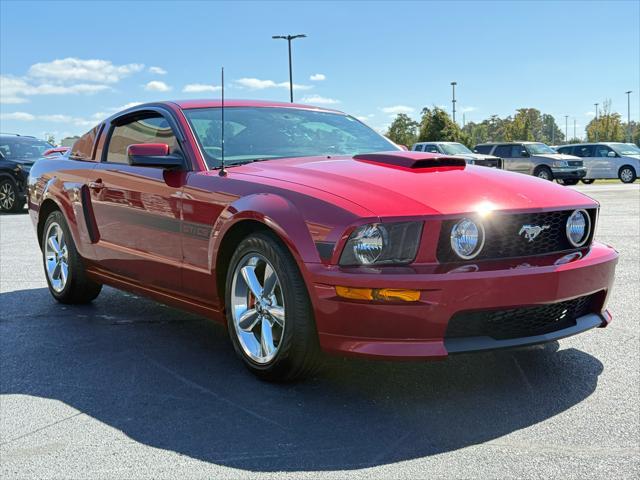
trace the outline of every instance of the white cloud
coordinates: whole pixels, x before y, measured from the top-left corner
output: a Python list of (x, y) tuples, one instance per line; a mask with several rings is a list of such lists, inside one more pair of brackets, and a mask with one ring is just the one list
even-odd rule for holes
[(202, 84), (196, 83), (194, 84), (186, 84), (182, 91), (186, 93), (215, 92), (221, 90), (222, 87), (208, 84)]
[(340, 101), (335, 99), (319, 96), (321, 95), (309, 95), (302, 98), (301, 101), (303, 103), (315, 104), (320, 105), (331, 105), (340, 103)]
[(10, 113), (4, 113), (0, 114), (0, 118), (3, 120), (11, 120), (28, 121), (32, 121), (36, 118), (34, 115), (24, 112), (12, 112)]
[(469, 113), (477, 110), (477, 108), (472, 106), (468, 106), (470, 107), (464, 107), (460, 109), (460, 112), (463, 113)]
[(143, 70), (144, 65), (135, 63), (120, 65), (114, 65), (111, 61), (94, 59), (85, 60), (72, 57), (61, 59), (56, 59), (51, 62), (37, 63), (31, 66), (28, 72), (29, 76), (35, 78), (59, 81), (59, 82), (84, 81), (102, 83), (117, 83), (123, 78)]
[(172, 87), (171, 87), (164, 82), (155, 80), (149, 82), (144, 86), (145, 90), (151, 91), (164, 92), (170, 91)]
[(322, 81), (326, 80), (326, 76), (325, 75), (320, 73), (317, 73), (312, 75), (308, 78), (312, 81)]
[(164, 69), (160, 67), (156, 66), (150, 66), (148, 70), (151, 73), (159, 75), (163, 75), (167, 74), (167, 71)]
[(586, 111), (584, 115), (587, 116), (591, 117), (595, 117), (595, 112), (591, 111), (588, 111), (587, 113)]
[[(238, 80), (237, 79), (236, 84), (242, 87), (245, 87), (250, 89), (259, 90), (270, 88), (284, 88), (289, 89), (289, 82), (283, 82), (277, 83), (272, 80), (265, 80), (254, 78), (242, 78)], [(307, 90), (313, 88), (312, 86), (295, 84), (294, 82), (293, 87), (294, 90)]]
[(373, 114), (370, 114), (366, 115), (358, 115), (354, 117), (363, 122), (367, 122), (372, 118), (376, 116)]
[(38, 95), (88, 94), (91, 94), (110, 89), (109, 85), (80, 83), (80, 84), (65, 85), (46, 83), (36, 85), (22, 78), (4, 75), (0, 75), (0, 103), (5, 104), (15, 104), (28, 102), (27, 96)]
[(396, 106), (384, 107), (380, 109), (385, 113), (392, 114), (401, 114), (399, 113), (408, 114), (412, 113), (416, 110), (415, 109), (411, 107), (403, 105), (394, 105)]

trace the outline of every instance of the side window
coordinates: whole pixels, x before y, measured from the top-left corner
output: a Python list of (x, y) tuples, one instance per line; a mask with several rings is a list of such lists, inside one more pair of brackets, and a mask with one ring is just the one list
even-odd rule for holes
[(478, 145), (474, 148), (474, 152), (487, 155), (489, 154), (493, 146), (494, 145)]
[(436, 145), (424, 145), (424, 150), (425, 152), (434, 153), (439, 153), (438, 149)]
[(494, 155), (498, 157), (505, 158), (512, 158), (512, 145), (501, 145), (497, 146), (493, 154)]
[(595, 151), (596, 151), (594, 156), (599, 157), (607, 157), (609, 153), (613, 151), (611, 148), (605, 145), (598, 145), (596, 146), (595, 147)]
[(130, 144), (155, 143), (163, 143), (168, 145), (171, 153), (180, 152), (180, 148), (174, 133), (166, 119), (157, 114), (142, 119), (138, 119), (124, 125), (116, 126), (113, 130), (108, 144), (107, 153), (107, 161), (111, 163), (117, 163), (128, 164), (127, 150)]
[(414, 146), (414, 150), (417, 151), (423, 151), (423, 145), (421, 144), (417, 144)]
[(512, 147), (511, 158), (521, 158), (524, 156), (523, 153), (525, 149), (523, 145), (513, 145)]
[(593, 157), (594, 146), (590, 145), (584, 145), (582, 146), (578, 146), (574, 148), (574, 155), (578, 156), (579, 157)]
[[(561, 147), (557, 149), (558, 153), (563, 154), (572, 154), (572, 148), (575, 148), (573, 147)], [(575, 147), (577, 149), (581, 147)]]

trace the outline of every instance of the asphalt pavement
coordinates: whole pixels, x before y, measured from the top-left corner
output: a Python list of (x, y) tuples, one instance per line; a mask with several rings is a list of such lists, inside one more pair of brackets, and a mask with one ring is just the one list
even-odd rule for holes
[(640, 185), (597, 184), (574, 187), (602, 202), (597, 237), (621, 251), (616, 280), (609, 306), (615, 318), (611, 326), (534, 349), (456, 356), (442, 362), (399, 363), (331, 358), (318, 377), (293, 385), (275, 385), (257, 381), (236, 358), (223, 328), (206, 320), (124, 292), (106, 288), (92, 305), (79, 307), (56, 304), (47, 290), (34, 231), (26, 213), (0, 216), (0, 478), (297, 478), (559, 478), (636, 478), (640, 477)]

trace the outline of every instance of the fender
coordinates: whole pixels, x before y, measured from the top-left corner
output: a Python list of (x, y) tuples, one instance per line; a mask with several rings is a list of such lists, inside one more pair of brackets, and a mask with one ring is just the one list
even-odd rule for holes
[(274, 231), (285, 244), (302, 270), (302, 263), (320, 263), (320, 258), (310, 232), (302, 215), (296, 206), (284, 197), (274, 194), (253, 194), (239, 199), (225, 208), (218, 218), (214, 226), (210, 240), (209, 255), (209, 261), (212, 272), (214, 271), (218, 252), (223, 239), (231, 227), (244, 220), (254, 220), (262, 223)]
[(76, 248), (82, 257), (87, 258), (93, 258), (93, 253), (90, 245), (91, 241), (87, 227), (79, 218), (82, 218), (82, 210), (81, 193), (82, 183), (70, 182), (64, 182), (56, 176), (52, 176), (45, 184), (39, 199), (34, 202), (29, 203), (37, 205), (37, 212), (36, 227), (46, 219), (40, 218), (40, 208), (44, 202), (50, 200), (54, 202), (65, 218)]

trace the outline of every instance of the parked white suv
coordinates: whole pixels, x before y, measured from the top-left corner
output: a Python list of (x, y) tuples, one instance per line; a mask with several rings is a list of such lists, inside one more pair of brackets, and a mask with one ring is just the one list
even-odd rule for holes
[(464, 145), (457, 142), (451, 142), (440, 141), (436, 142), (419, 142), (413, 145), (411, 151), (417, 151), (434, 153), (438, 153), (465, 159), (466, 163), (497, 168), (502, 168), (502, 160), (498, 157), (473, 152)]
[(634, 144), (626, 143), (603, 142), (599, 143), (590, 143), (567, 145), (558, 147), (558, 153), (574, 155), (581, 158), (587, 171), (585, 177), (582, 181), (586, 183), (592, 183), (597, 179), (605, 179), (618, 178), (624, 183), (631, 183), (635, 181), (640, 173), (640, 148)]

